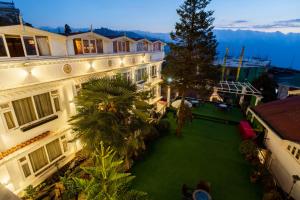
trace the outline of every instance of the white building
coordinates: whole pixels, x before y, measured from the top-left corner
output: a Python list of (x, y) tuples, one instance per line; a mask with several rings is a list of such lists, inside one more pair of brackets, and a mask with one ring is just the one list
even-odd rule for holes
[(296, 175), (300, 176), (300, 96), (296, 96), (285, 99), (272, 102), (260, 105), (254, 108), (248, 108), (247, 114), (255, 124), (260, 124), (263, 128), (265, 145), (270, 154), (270, 156), (267, 161), (269, 169), (283, 190), (287, 193), (291, 192), (292, 197), (297, 200), (300, 200), (300, 182), (297, 182), (292, 190), (293, 182), (293, 176)]
[[(72, 159), (74, 155), (81, 147), (79, 141), (72, 143), (66, 142), (72, 137), (68, 123), (68, 118), (76, 113), (74, 98), (83, 83), (93, 77), (110, 76), (117, 74), (122, 74), (136, 83), (140, 89), (147, 89), (153, 91), (154, 97), (149, 103), (156, 104), (160, 99), (161, 65), (164, 58), (164, 43), (160, 41), (151, 42), (145, 39), (136, 40), (126, 37), (108, 38), (93, 32), (88, 32), (64, 36), (21, 25), (0, 27), (0, 135), (0, 183), (17, 194), (30, 184), (37, 185), (51, 174), (56, 171), (56, 166), (62, 166)], [(148, 80), (144, 82), (145, 72), (148, 76)]]

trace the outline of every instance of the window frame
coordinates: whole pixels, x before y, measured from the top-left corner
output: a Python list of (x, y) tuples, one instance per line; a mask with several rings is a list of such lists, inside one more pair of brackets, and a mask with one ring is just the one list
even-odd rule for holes
[[(5, 39), (5, 42), (7, 47), (7, 51), (9, 55), (9, 58), (17, 58), (15, 59), (27, 57), (27, 55), (23, 39), (23, 35), (21, 34), (16, 34), (18, 35), (14, 34), (3, 34)], [(20, 38), (23, 51), (24, 55), (25, 56), (18, 56), (12, 57), (9, 49), (7, 43), (7, 37), (5, 36), (16, 36)]]
[[(37, 47), (37, 43), (35, 35), (20, 35), (21, 37), (22, 42), (24, 51), (25, 53), (25, 57), (35, 57), (39, 56), (39, 51)], [(24, 37), (32, 37), (35, 43), (35, 47), (36, 55), (29, 55), (27, 54), (27, 50), (25, 44)], [(49, 47), (50, 49), (50, 46)]]
[(0, 56), (0, 58), (11, 58), (10, 55), (8, 47), (6, 42), (5, 35), (6, 34), (0, 34), (0, 35), (2, 38), (6, 53), (6, 56)]
[[(1, 104), (8, 104), (9, 106), (8, 108), (2, 109), (0, 107), (0, 113), (2, 120), (2, 121), (7, 132), (11, 132), (15, 130), (19, 129), (26, 126), (42, 120), (55, 115), (61, 112), (62, 112), (62, 108), (60, 96), (59, 97), (59, 89), (52, 89), (53, 90), (49, 90), (42, 92), (41, 91), (37, 93), (30, 95), (32, 96), (21, 96), (15, 99), (10, 100), (10, 102)], [(19, 124), (16, 115), (16, 113), (12, 105), (12, 102), (18, 100), (25, 98), (27, 98), (30, 97), (31, 100), (33, 105), (34, 112), (36, 116), (37, 119), (35, 120), (22, 125)], [(53, 114), (40, 118), (39, 117), (35, 103), (34, 98), (34, 96), (42, 94), (44, 94), (45, 93), (49, 93), (50, 97), (51, 105), (53, 112)], [(3, 114), (10, 111), (12, 114), (15, 125), (15, 127), (10, 129), (8, 129), (7, 123), (5, 118)], [(56, 111), (56, 109), (54, 103), (54, 98), (58, 98), (60, 109), (60, 111)], [(51, 93), (52, 91), (56, 91), (57, 90), (58, 92), (58, 94), (57, 94), (53, 96)]]
[[(53, 55), (52, 52), (52, 46), (50, 41), (50, 37), (45, 35), (34, 35), (35, 41), (36, 41), (36, 45), (38, 56), (43, 57), (51, 57)], [(36, 38), (37, 37), (46, 37), (47, 39), (49, 51), (50, 55), (40, 55), (40, 54), (37, 41)]]
[[(25, 180), (31, 178), (34, 174), (28, 154), (27, 155), (21, 156), (17, 159), (18, 161), (19, 167), (23, 176), (24, 181)], [(30, 175), (26, 177), (26, 176), (22, 167), (24, 165), (28, 164), (26, 165), (28, 165), (30, 173)], [(26, 160), (22, 161), (19, 160), (23, 158), (26, 158), (24, 159)]]
[[(8, 104), (8, 107), (3, 109), (0, 109), (0, 110), (2, 121), (6, 130), (6, 131), (10, 132), (14, 130), (18, 129), (19, 125), (16, 117), (15, 114), (14, 110), (12, 106), (12, 102), (7, 102), (9, 103), (1, 103), (4, 104)], [(6, 113), (7, 112), (11, 112), (13, 119), (13, 121), (15, 125), (16, 126), (10, 129), (8, 127), (6, 119), (4, 115), (4, 113)]]

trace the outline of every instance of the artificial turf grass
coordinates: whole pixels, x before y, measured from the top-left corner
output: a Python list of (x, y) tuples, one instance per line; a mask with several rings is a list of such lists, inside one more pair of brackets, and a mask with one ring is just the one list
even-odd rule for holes
[(205, 116), (218, 118), (226, 120), (229, 120), (237, 122), (238, 122), (245, 117), (243, 115), (240, 111), (239, 108), (235, 107), (234, 107), (227, 111), (223, 111), (215, 106), (214, 104), (210, 103), (204, 103), (206, 104), (201, 104), (201, 105), (193, 109), (193, 113)]
[(211, 182), (212, 186), (212, 196), (214, 200), (261, 200), (261, 190), (259, 186), (250, 183), (249, 176), (251, 169), (248, 163), (243, 159), (238, 150), (240, 139), (237, 127), (235, 126), (218, 123), (202, 120), (194, 120), (192, 124), (187, 125), (182, 132), (183, 137), (179, 138), (174, 135), (175, 121), (171, 115), (167, 115), (172, 125), (172, 133), (162, 138), (155, 142), (149, 147), (148, 152), (144, 159), (136, 163), (133, 169), (133, 174), (137, 176), (134, 182), (134, 188), (147, 192), (152, 200), (181, 200), (181, 187), (184, 183), (193, 188), (201, 180), (205, 180)]

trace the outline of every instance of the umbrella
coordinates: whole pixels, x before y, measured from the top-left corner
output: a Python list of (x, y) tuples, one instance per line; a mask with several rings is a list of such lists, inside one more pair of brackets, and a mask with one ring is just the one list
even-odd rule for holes
[[(177, 109), (180, 107), (181, 103), (181, 99), (175, 101), (171, 104), (172, 106), (173, 107)], [(185, 100), (184, 103), (186, 105), (190, 108), (192, 107), (192, 103), (188, 102), (190, 101)]]

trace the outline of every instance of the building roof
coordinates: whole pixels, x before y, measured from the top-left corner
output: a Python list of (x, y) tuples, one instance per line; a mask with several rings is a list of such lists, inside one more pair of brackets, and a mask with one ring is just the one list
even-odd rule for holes
[(300, 143), (300, 96), (293, 96), (295, 97), (290, 97), (286, 99), (272, 102), (260, 105), (252, 109), (255, 113), (279, 135), (283, 139), (292, 141)]

